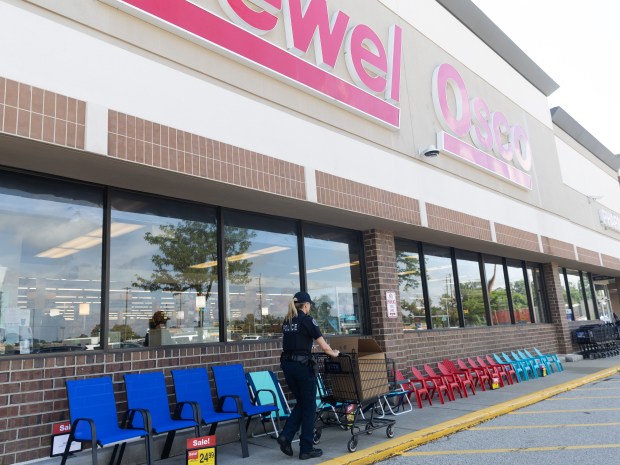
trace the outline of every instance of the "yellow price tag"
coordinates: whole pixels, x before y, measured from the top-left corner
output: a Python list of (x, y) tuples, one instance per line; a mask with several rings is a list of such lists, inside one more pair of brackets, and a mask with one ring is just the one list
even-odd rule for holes
[(204, 449), (191, 450), (187, 452), (187, 465), (216, 465), (215, 454), (215, 448), (202, 448)]

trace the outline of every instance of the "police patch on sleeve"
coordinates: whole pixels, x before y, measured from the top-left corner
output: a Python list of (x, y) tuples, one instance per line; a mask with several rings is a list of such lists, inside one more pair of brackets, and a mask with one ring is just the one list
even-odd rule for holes
[(313, 318), (312, 321), (313, 324), (318, 327), (319, 326), (316, 320), (316, 319)]

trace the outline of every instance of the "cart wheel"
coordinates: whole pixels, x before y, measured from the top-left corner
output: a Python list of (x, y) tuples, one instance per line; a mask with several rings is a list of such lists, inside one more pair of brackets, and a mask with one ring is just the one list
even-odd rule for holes
[(349, 440), (347, 445), (349, 452), (355, 452), (357, 449), (358, 441), (356, 437), (354, 437)]
[(373, 431), (373, 425), (370, 423), (366, 423), (365, 428), (366, 434), (371, 435), (372, 435)]
[(315, 445), (319, 444), (322, 432), (320, 428), (319, 430), (318, 428), (314, 430), (313, 439), (313, 444)]
[(386, 434), (388, 438), (393, 438), (394, 436), (394, 434), (393, 425), (389, 425), (386, 429)]

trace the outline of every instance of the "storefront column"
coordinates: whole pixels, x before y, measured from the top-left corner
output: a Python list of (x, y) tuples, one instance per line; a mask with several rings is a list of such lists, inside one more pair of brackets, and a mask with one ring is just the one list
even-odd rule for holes
[(620, 317), (620, 278), (615, 278), (615, 284), (609, 283), (608, 288), (610, 299), (611, 308), (614, 314)]
[(559, 266), (555, 263), (547, 263), (543, 265), (543, 272), (550, 309), (551, 321), (556, 326), (556, 331), (558, 348), (558, 352), (564, 354), (571, 353), (572, 349), (571, 336), (565, 309), (565, 305), (562, 287), (559, 274)]
[[(395, 246), (393, 233), (387, 231), (373, 230), (364, 231), (364, 241), (370, 317), (371, 333), (386, 353), (389, 358), (398, 359), (403, 347), (403, 329), (400, 306)], [(396, 296), (397, 308), (397, 317), (388, 318), (386, 292), (394, 292)]]

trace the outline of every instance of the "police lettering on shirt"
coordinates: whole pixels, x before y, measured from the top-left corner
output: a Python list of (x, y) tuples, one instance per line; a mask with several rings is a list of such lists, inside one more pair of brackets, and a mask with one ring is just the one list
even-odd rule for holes
[(297, 323), (284, 323), (283, 326), (283, 332), (297, 332), (299, 331)]

